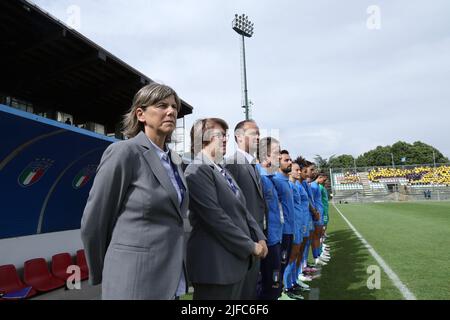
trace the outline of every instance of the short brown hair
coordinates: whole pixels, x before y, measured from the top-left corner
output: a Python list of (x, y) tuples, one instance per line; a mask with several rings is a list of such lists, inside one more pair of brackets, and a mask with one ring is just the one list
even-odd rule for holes
[(147, 107), (153, 105), (162, 100), (163, 100), (172, 95), (174, 96), (177, 105), (178, 113), (181, 108), (181, 102), (176, 92), (170, 87), (166, 85), (161, 84), (153, 82), (141, 88), (135, 95), (133, 99), (132, 105), (128, 112), (123, 116), (122, 125), (122, 132), (126, 137), (131, 138), (137, 135), (139, 132), (144, 130), (144, 126), (142, 122), (138, 121), (136, 113), (137, 108), (141, 108), (145, 111)]
[(223, 119), (217, 118), (205, 118), (196, 120), (192, 127), (190, 132), (191, 146), (191, 157), (193, 158), (206, 146), (210, 143), (210, 136), (205, 136), (205, 134), (217, 124), (222, 127), (223, 130), (227, 131), (229, 127), (227, 123)]

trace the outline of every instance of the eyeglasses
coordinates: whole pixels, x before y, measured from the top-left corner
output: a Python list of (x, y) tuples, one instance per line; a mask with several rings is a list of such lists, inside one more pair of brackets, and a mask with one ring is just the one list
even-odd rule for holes
[(224, 139), (228, 140), (229, 138), (229, 134), (226, 134), (221, 132), (218, 132), (214, 133), (210, 136), (215, 137), (216, 137), (220, 139)]

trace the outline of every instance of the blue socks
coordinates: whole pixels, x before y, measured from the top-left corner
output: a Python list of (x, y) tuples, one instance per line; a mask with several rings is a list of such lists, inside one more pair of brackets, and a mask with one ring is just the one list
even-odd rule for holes
[(294, 262), (289, 263), (285, 270), (284, 276), (283, 277), (284, 289), (287, 290), (291, 289), (294, 285), (298, 285), (297, 279), (301, 273), (302, 269), (301, 266), (297, 267), (296, 262), (297, 261), (292, 261)]
[(294, 261), (290, 263), (289, 262), (285, 270), (283, 277), (283, 281), (285, 290), (287, 290), (291, 289), (293, 285), (292, 280), (293, 274), (295, 274), (295, 261)]
[(311, 243), (311, 239), (310, 241), (309, 238), (305, 246), (303, 260), (302, 258), (302, 263), (303, 263), (307, 262), (309, 254), (310, 247)]
[(314, 249), (313, 250), (313, 255), (314, 259), (317, 259), (320, 255), (320, 248), (316, 248)]
[(295, 280), (296, 284), (299, 277), (302, 273), (302, 267), (301, 264), (298, 268), (296, 267)]

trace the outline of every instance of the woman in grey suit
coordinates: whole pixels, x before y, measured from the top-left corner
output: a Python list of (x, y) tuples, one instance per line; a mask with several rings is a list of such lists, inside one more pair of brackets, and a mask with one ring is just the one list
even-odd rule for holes
[(131, 109), (123, 119), (124, 133), (129, 139), (111, 144), (103, 154), (84, 212), (81, 224), (81, 233), (90, 272), (90, 283), (94, 285), (102, 283), (102, 299), (171, 299), (185, 293), (186, 286), (183, 257), (184, 241), (183, 219), (186, 215), (189, 199), (185, 181), (180, 167), (181, 159), (165, 145), (176, 126), (176, 120), (181, 104), (176, 92), (168, 86), (153, 83), (144, 87), (135, 95)]
[(252, 257), (264, 257), (267, 253), (266, 238), (255, 220), (246, 208), (244, 195), (234, 180), (221, 164), (226, 151), (226, 132), (228, 125), (222, 119), (210, 118), (197, 121), (193, 126), (191, 132), (191, 152), (196, 155), (195, 159), (185, 170), (186, 178), (190, 191), (190, 213), (189, 217), (192, 227), (191, 233), (187, 247), (187, 267), (189, 277), (194, 287), (194, 299), (217, 299), (230, 300), (240, 299), (243, 282), (248, 271), (252, 264)]

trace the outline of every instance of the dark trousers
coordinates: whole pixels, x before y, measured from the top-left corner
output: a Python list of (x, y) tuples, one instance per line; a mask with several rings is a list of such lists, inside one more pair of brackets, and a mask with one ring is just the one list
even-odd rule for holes
[(265, 259), (262, 259), (261, 264), (261, 290), (259, 294), (259, 299), (264, 300), (276, 300), (279, 295), (281, 285), (282, 287), (281, 266), (281, 243), (272, 246), (268, 246), (268, 254)]
[(252, 257), (252, 264), (250, 268), (247, 272), (246, 276), (244, 280), (241, 297), (242, 300), (256, 300), (257, 298), (257, 283), (260, 270), (260, 268), (261, 260), (258, 258)]
[[(281, 278), (281, 282), (282, 284), (283, 280), (284, 272), (289, 262), (289, 260), (291, 253), (292, 248), (293, 236), (292, 234), (283, 234), (282, 238), (281, 251), (281, 275), (280, 273)], [(281, 285), (279, 291), (280, 295), (282, 291), (282, 285)]]
[(244, 281), (242, 280), (237, 283), (227, 285), (209, 284), (199, 284), (193, 283), (194, 291), (193, 296), (193, 300), (239, 300), (241, 297), (243, 283)]

